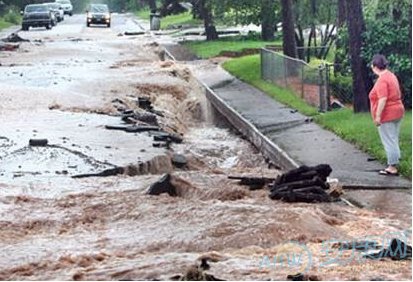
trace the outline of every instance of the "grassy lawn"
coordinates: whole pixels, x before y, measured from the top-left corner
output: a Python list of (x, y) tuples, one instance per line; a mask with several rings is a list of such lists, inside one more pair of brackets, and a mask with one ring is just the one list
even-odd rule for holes
[[(185, 13), (178, 14), (176, 15), (172, 15), (161, 18), (161, 29), (166, 29), (170, 26), (173, 25), (201, 25), (202, 23), (201, 21), (197, 19), (193, 19), (191, 12), (187, 12)], [(149, 20), (150, 18), (150, 13), (149, 9), (142, 9), (135, 13), (138, 18)]]
[(193, 19), (192, 13), (190, 12), (186, 12), (184, 13), (179, 14), (175, 15), (172, 15), (161, 18), (161, 29), (165, 29), (172, 25), (194, 25), (199, 26), (197, 25), (202, 25), (202, 21), (198, 19)]
[(135, 13), (136, 16), (141, 19), (148, 20), (150, 19), (150, 11), (147, 7), (146, 9), (143, 9), (139, 10), (136, 12)]
[[(376, 128), (373, 123), (369, 113), (355, 114), (349, 109), (344, 109), (323, 114), (319, 114), (317, 109), (309, 106), (300, 99), (296, 97), (292, 91), (278, 87), (270, 83), (263, 81), (260, 77), (260, 59), (259, 55), (253, 55), (230, 60), (224, 63), (223, 67), (235, 76), (248, 83), (262, 90), (280, 102), (298, 110), (305, 115), (314, 116), (316, 122), (325, 128), (335, 133), (342, 138), (354, 144), (359, 148), (377, 159), (385, 165), (386, 163), (386, 157)], [(412, 115), (410, 110), (406, 115), (403, 121), (401, 131), (400, 142), (402, 153), (402, 159), (400, 165), (400, 173), (406, 177), (411, 178), (412, 172)]]
[(224, 38), (214, 41), (189, 41), (181, 43), (186, 46), (201, 58), (208, 58), (216, 56), (222, 51), (240, 51), (246, 48), (259, 48), (263, 47), (267, 45), (279, 45), (282, 43), (279, 41), (269, 42), (253, 39), (244, 39), (239, 36), (235, 37), (228, 37)]
[(1, 30), (5, 28), (7, 28), (13, 25), (14, 25), (14, 24), (4, 21), (1, 17), (0, 19), (0, 30)]

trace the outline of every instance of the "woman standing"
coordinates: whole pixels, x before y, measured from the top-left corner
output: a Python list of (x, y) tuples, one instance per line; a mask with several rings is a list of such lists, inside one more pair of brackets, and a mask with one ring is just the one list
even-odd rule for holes
[(387, 168), (378, 172), (383, 175), (398, 175), (398, 167), (400, 156), (399, 139), (401, 120), (404, 115), (404, 107), (401, 98), (401, 92), (399, 83), (396, 76), (392, 72), (387, 69), (388, 62), (383, 55), (374, 55), (371, 64), (372, 71), (379, 77), (369, 95), (372, 117), (376, 126), (377, 126), (381, 140), (387, 156)]

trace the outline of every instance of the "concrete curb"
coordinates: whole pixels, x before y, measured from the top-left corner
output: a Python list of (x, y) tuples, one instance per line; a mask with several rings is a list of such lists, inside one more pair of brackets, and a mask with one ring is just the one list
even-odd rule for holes
[[(205, 88), (207, 98), (211, 103), (232, 125), (236, 129), (249, 139), (249, 141), (257, 147), (264, 156), (268, 158), (274, 163), (279, 164), (285, 169), (293, 169), (300, 166), (283, 150), (264, 135), (249, 121), (231, 107), (210, 88), (203, 82), (197, 79), (200, 84)], [(177, 62), (175, 58), (167, 48), (163, 46), (166, 56), (175, 62)]]
[(199, 81), (206, 89), (206, 96), (213, 106), (240, 132), (247, 137), (249, 141), (257, 147), (264, 156), (268, 158), (274, 163), (279, 164), (285, 169), (293, 169), (300, 166), (283, 150), (264, 135), (249, 121), (231, 107), (203, 82)]

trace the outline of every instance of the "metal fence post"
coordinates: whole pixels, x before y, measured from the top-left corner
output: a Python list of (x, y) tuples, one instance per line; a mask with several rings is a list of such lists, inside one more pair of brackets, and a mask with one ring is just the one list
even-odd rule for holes
[(320, 65), (318, 69), (319, 71), (319, 112), (326, 112), (326, 97), (325, 88), (324, 75), (323, 73), (325, 70), (326, 69), (324, 65)]
[(326, 94), (327, 102), (327, 111), (330, 111), (331, 109), (331, 97), (330, 80), (330, 76), (332, 64), (326, 64), (326, 88), (327, 96)]
[(266, 77), (264, 73), (264, 57), (263, 59), (264, 54), (264, 50), (262, 47), (260, 50), (260, 62), (261, 74), (260, 74), (262, 79), (266, 80)]

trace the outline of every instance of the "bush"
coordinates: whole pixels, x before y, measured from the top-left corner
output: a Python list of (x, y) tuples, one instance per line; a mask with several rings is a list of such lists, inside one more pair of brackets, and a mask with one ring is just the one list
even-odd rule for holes
[(325, 64), (327, 62), (324, 60), (312, 58), (310, 62), (309, 61), (308, 66), (304, 66), (303, 73), (303, 79), (304, 83), (313, 84), (317, 84), (317, 86), (320, 82), (320, 76), (319, 67)]
[(412, 80), (411, 71), (412, 63), (410, 57), (411, 54), (409, 48), (409, 27), (408, 22), (398, 22), (388, 18), (386, 19), (374, 20), (374, 19), (367, 22), (368, 29), (363, 36), (365, 43), (362, 50), (362, 57), (369, 63), (374, 54), (382, 54), (386, 56), (389, 62), (389, 67), (398, 77), (401, 82), (402, 91), (404, 95), (404, 103), (407, 108), (411, 108), (412, 104)]
[(330, 92), (332, 96), (333, 96), (343, 103), (352, 103), (353, 99), (352, 84), (352, 77), (350, 76), (346, 76), (339, 75), (335, 76), (331, 76), (330, 79), (330, 84), (329, 84), (331, 92)]
[(319, 84), (320, 78), (320, 76), (318, 68), (309, 66), (304, 66), (303, 71), (303, 82), (307, 84)]
[(17, 10), (11, 9), (5, 14), (4, 13), (3, 20), (5, 21), (16, 25), (20, 24), (21, 20), (21, 17)]

